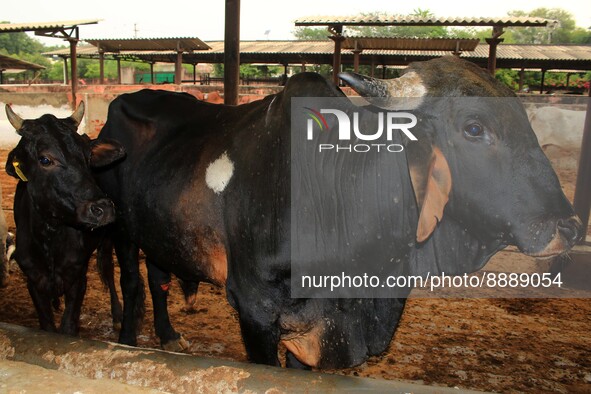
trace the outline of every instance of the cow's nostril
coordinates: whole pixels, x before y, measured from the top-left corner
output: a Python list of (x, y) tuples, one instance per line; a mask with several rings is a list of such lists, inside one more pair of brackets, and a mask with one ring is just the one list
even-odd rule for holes
[(568, 243), (570, 247), (574, 246), (578, 242), (579, 242), (583, 235), (582, 226), (580, 219), (576, 216), (573, 216), (567, 219), (559, 219), (557, 222), (557, 229), (560, 234)]
[(103, 216), (104, 212), (103, 208), (95, 204), (92, 204), (90, 207), (90, 211), (93, 216), (97, 218), (101, 218)]

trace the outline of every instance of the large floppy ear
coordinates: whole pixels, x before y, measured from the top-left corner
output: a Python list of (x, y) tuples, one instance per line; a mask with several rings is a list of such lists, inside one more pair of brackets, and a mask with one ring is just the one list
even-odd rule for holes
[(427, 93), (427, 88), (420, 76), (416, 71), (408, 71), (399, 78), (383, 80), (350, 72), (340, 73), (339, 77), (350, 85), (357, 93), (366, 98), (371, 103), (381, 108), (393, 110), (411, 110), (419, 107)]
[(94, 168), (98, 168), (106, 166), (125, 157), (126, 153), (122, 145), (116, 141), (108, 139), (102, 140), (91, 140), (91, 150), (90, 165)]
[(430, 144), (411, 144), (416, 146), (407, 155), (411, 180), (420, 213), (417, 227), (416, 238), (417, 242), (423, 242), (432, 234), (438, 223), (443, 217), (443, 211), (448, 201), (452, 185), (452, 179), (450, 169), (446, 159), (439, 148)]
[(18, 115), (14, 112), (9, 104), (6, 104), (5, 107), (6, 114), (9, 121), (19, 135), (20, 135), (20, 130), (22, 127), (24, 120)]

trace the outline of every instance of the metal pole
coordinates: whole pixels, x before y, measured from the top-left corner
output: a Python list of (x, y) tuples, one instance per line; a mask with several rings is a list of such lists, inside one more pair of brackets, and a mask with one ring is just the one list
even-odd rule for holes
[(237, 105), (238, 101), (239, 70), (240, 62), (240, 0), (226, 0), (225, 15), (225, 30), (224, 53), (224, 102), (228, 105)]
[(104, 50), (99, 47), (99, 82), (101, 85), (104, 84)]
[(181, 50), (177, 50), (177, 54), (175, 66), (175, 84), (180, 85), (182, 81), (182, 52)]
[(545, 75), (546, 70), (542, 69), (541, 83), (540, 88), (540, 94), (543, 94), (544, 85)]
[(154, 63), (152, 62), (150, 62), (150, 71), (151, 79), (150, 83), (152, 84), (155, 84), (154, 75)]
[(72, 105), (75, 109), (76, 105), (76, 97), (78, 81), (77, 72), (77, 62), (76, 53), (77, 37), (68, 39), (70, 45), (71, 73), (71, 85), (72, 101)]
[(69, 83), (68, 70), (67, 57), (63, 57), (64, 64), (63, 65), (63, 71), (64, 85), (68, 85)]
[(122, 83), (121, 66), (121, 60), (118, 56), (117, 58), (117, 76), (118, 74), (117, 81), (120, 86)]
[[(586, 230), (589, 220), (589, 216), (591, 204), (591, 89), (590, 89), (587, 103), (586, 112), (580, 157), (579, 161), (574, 199), (573, 203), (576, 214), (578, 215)], [(586, 240), (584, 236), (583, 241)]]
[(338, 25), (328, 29), (334, 34), (329, 38), (334, 41), (335, 45), (334, 53), (333, 58), (333, 82), (337, 85), (339, 84), (339, 80), (338, 75), (340, 71), (341, 65), (341, 54), (342, 42), (346, 39), (342, 35), (342, 26)]

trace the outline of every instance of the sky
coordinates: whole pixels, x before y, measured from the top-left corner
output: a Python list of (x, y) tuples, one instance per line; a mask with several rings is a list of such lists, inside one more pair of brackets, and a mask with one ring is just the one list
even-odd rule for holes
[[(131, 38), (135, 36), (142, 38), (173, 37), (198, 37), (204, 40), (222, 40), (224, 35), (224, 0), (194, 1), (168, 0), (161, 1), (111, 0), (87, 1), (57, 0), (27, 0), (23, 2), (11, 1), (3, 5), (0, 19), (15, 23), (40, 22), (86, 19), (102, 19), (97, 25), (80, 26), (80, 38)], [(579, 27), (591, 28), (591, 0), (522, 0), (457, 1), (429, 0), (405, 1), (379, 0), (299, 0), (281, 1), (241, 0), (241, 40), (270, 40), (293, 39), (294, 20), (306, 16), (331, 15), (353, 15), (363, 12), (381, 11), (396, 14), (410, 14), (417, 8), (430, 10), (438, 17), (456, 16), (471, 17), (493, 17), (506, 16), (508, 11), (517, 9), (527, 11), (540, 7), (553, 8), (559, 7), (573, 14)], [(40, 39), (48, 45), (60, 45), (59, 39)]]

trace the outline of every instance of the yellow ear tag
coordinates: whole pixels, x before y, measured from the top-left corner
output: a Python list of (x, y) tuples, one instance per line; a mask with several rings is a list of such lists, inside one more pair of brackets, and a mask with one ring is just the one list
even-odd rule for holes
[(15, 169), (15, 171), (18, 176), (23, 182), (27, 182), (28, 180), (20, 168), (20, 163), (17, 161), (15, 161), (12, 163)]

